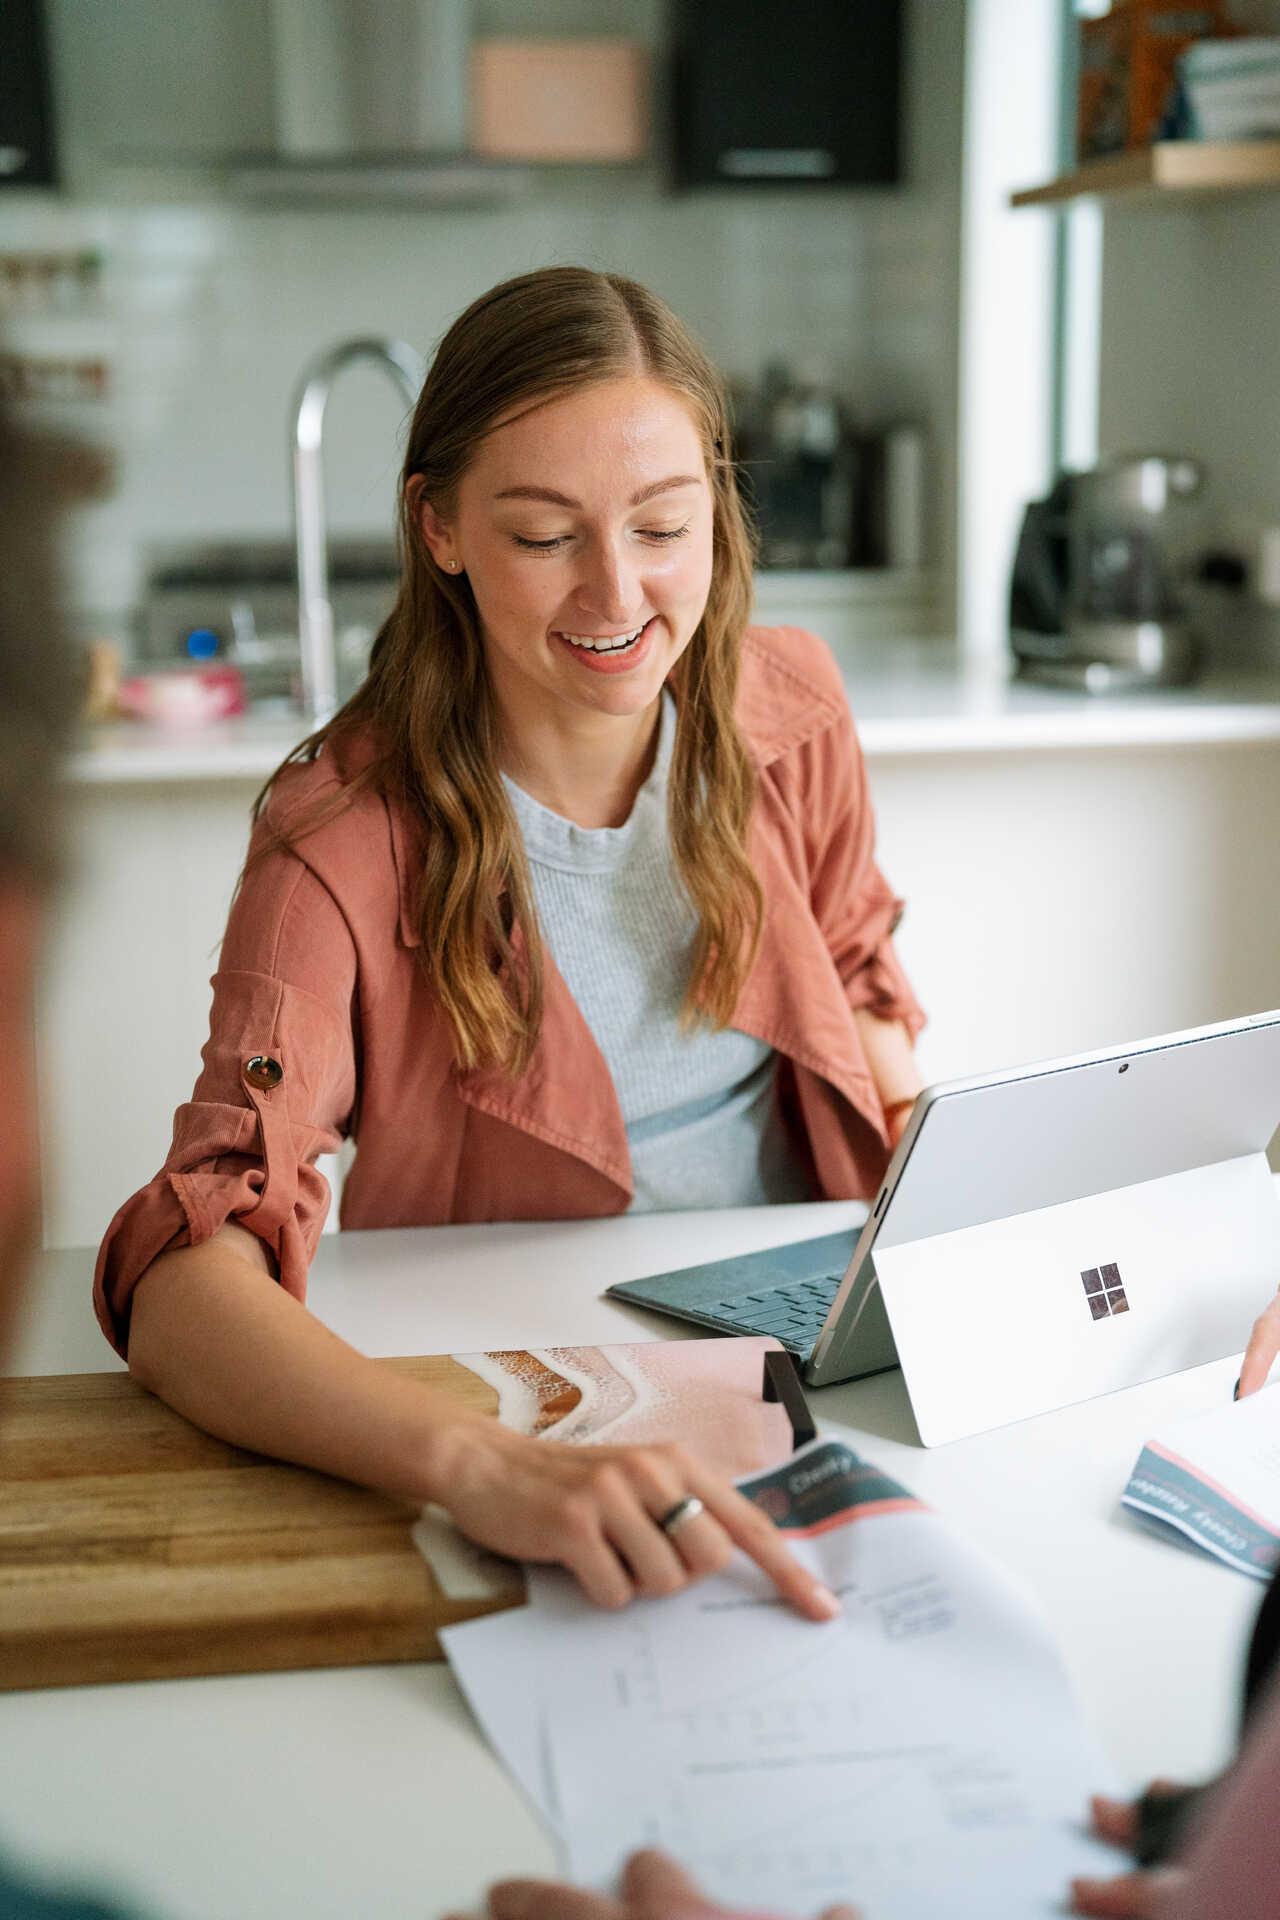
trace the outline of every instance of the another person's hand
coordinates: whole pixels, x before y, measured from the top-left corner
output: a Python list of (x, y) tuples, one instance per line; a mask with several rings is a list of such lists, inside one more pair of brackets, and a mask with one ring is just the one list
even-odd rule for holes
[[(577, 1446), (515, 1434), (484, 1418), (455, 1427), (436, 1498), (470, 1539), (515, 1559), (565, 1565), (589, 1597), (602, 1607), (619, 1608), (638, 1595), (667, 1596), (726, 1566), (737, 1547), (755, 1561), (799, 1612), (816, 1621), (830, 1620), (840, 1611), (837, 1599), (792, 1556), (782, 1535), (758, 1507), (678, 1445)], [(685, 1501), (693, 1502), (685, 1518), (678, 1513)]]
[(1270, 1368), (1280, 1351), (1280, 1294), (1276, 1295), (1254, 1322), (1241, 1367), (1237, 1397), (1244, 1397), (1256, 1391), (1264, 1385)]
[[(1099, 1920), (1158, 1920), (1170, 1909), (1186, 1878), (1180, 1867), (1161, 1864), (1131, 1869), (1109, 1878), (1079, 1878), (1071, 1883), (1072, 1912)], [(1133, 1855), (1139, 1844), (1139, 1802), (1124, 1802), (1096, 1795), (1091, 1802), (1092, 1827), (1097, 1836)], [(1187, 1790), (1175, 1783), (1158, 1779), (1150, 1785), (1144, 1798), (1183, 1797)]]
[[(651, 1850), (634, 1854), (625, 1866), (620, 1897), (600, 1896), (556, 1882), (517, 1880), (496, 1884), (489, 1892), (484, 1920), (777, 1920), (777, 1916), (726, 1908), (705, 1898), (690, 1877), (666, 1855)], [(819, 1920), (859, 1920), (852, 1906), (840, 1905), (825, 1910)]]

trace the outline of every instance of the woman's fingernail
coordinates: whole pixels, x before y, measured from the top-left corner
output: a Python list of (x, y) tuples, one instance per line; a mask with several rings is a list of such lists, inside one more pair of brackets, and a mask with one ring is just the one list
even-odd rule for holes
[(832, 1591), (823, 1585), (816, 1582), (812, 1590), (815, 1602), (824, 1617), (833, 1618), (840, 1614), (842, 1610), (840, 1601)]
[(1240, 1391), (1241, 1379), (1239, 1376), (1233, 1389), (1233, 1401), (1238, 1400)]

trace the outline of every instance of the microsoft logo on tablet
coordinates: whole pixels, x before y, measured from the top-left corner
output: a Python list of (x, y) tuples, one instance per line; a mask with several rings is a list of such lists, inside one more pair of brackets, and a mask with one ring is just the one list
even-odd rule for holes
[(1113, 1263), (1081, 1272), (1084, 1290), (1093, 1319), (1097, 1320), (1129, 1311), (1129, 1307), (1118, 1267)]

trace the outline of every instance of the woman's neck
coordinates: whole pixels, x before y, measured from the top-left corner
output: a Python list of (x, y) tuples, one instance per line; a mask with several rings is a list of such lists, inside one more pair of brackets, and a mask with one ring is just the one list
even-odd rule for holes
[(628, 819), (638, 793), (653, 767), (660, 727), (661, 699), (642, 715), (621, 717), (598, 715), (566, 716), (563, 723), (513, 729), (503, 714), (502, 770), (524, 791), (546, 808), (584, 828), (618, 827)]

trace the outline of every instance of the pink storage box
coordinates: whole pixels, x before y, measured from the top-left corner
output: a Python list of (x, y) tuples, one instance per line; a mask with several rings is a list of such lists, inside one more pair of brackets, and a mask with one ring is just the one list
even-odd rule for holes
[(649, 148), (648, 55), (641, 43), (611, 39), (485, 39), (472, 46), (472, 149), (485, 156), (527, 161), (632, 162), (646, 158)]

